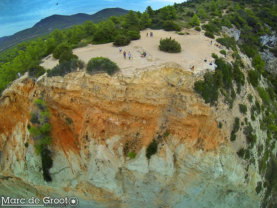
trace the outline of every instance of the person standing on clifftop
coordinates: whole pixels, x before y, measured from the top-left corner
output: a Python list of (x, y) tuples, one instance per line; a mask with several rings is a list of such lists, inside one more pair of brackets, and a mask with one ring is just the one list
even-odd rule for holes
[(122, 49), (120, 46), (119, 51), (121, 54)]
[(126, 51), (123, 51), (123, 54), (125, 60), (126, 58)]
[(128, 55), (129, 61), (131, 58), (131, 54), (129, 50)]

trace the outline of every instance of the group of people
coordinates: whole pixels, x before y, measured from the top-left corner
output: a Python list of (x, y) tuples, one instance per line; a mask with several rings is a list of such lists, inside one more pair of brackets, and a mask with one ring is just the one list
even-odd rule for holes
[[(127, 55), (126, 51), (124, 49), (123, 54), (124, 59), (126, 59), (126, 55)], [(128, 58), (130, 61), (131, 57), (131, 53), (129, 50), (128, 54)], [(122, 52), (122, 48), (120, 46), (119, 50), (120, 54)]]
[[(206, 57), (204, 60), (205, 64), (207, 61)], [(211, 62), (209, 64), (211, 67), (213, 63)]]
[[(127, 56), (128, 55), (128, 58), (130, 60), (132, 56), (130, 50), (128, 53), (128, 54), (127, 54), (125, 50), (123, 52), (123, 56), (125, 60)], [(141, 54), (141, 57), (146, 57), (146, 55), (147, 55), (145, 51), (144, 50)], [(119, 52), (121, 53), (122, 52), (122, 48), (120, 46), (119, 48)]]
[[(153, 37), (153, 32), (150, 32), (150, 37)], [(146, 35), (148, 38), (148, 31)]]

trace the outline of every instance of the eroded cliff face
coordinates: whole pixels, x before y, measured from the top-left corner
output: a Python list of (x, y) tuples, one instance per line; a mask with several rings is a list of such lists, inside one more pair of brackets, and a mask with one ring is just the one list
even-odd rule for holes
[[(259, 207), (259, 200), (255, 191), (258, 176), (255, 171), (245, 182), (245, 171), (227, 138), (229, 134), (227, 129), (219, 129), (214, 112), (208, 105), (204, 104), (201, 98), (193, 92), (193, 84), (196, 77), (176, 67), (170, 66), (142, 72), (131, 79), (118, 74), (112, 77), (105, 74), (89, 75), (82, 72), (71, 73), (63, 77), (43, 78), (36, 82), (24, 77), (19, 80), (3, 93), (0, 103), (0, 185), (0, 194), (21, 196), (66, 195), (75, 195), (80, 197), (82, 206), (99, 207), (222, 207)], [(51, 148), (54, 165), (50, 170), (53, 181), (49, 183), (43, 182), (40, 157), (34, 152), (34, 142), (27, 129), (34, 100), (42, 94), (51, 112), (51, 118), (53, 143)], [(146, 149), (153, 139), (158, 140), (158, 152), (148, 160), (145, 155)], [(125, 154), (131, 151), (136, 153), (135, 159), (130, 159)]]

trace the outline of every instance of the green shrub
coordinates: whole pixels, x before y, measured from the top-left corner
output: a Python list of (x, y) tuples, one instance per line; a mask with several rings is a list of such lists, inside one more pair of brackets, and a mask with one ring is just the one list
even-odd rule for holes
[(220, 53), (226, 57), (227, 54), (225, 50), (220, 50)]
[(196, 25), (195, 30), (200, 32), (201, 30), (201, 29), (198, 25), (197, 27)]
[(116, 46), (125, 46), (129, 44), (130, 42), (130, 41), (129, 37), (126, 36), (122, 34), (119, 34), (115, 37), (113, 45), (114, 44)]
[(240, 158), (244, 158), (245, 153), (245, 149), (243, 148), (241, 148), (237, 153)]
[(215, 59), (218, 59), (218, 56), (214, 53), (212, 53), (212, 57)]
[(212, 105), (214, 105), (218, 98), (218, 85), (212, 73), (209, 72), (204, 75), (204, 80), (200, 80), (194, 83), (194, 90), (202, 96), (202, 97), (205, 101), (205, 103), (209, 103)]
[(61, 44), (57, 46), (55, 50), (53, 52), (53, 57), (57, 59), (59, 59), (60, 64), (61, 63), (73, 59), (77, 57), (72, 53), (72, 48), (66, 44), (65, 43), (61, 43)]
[(178, 35), (185, 35), (185, 33), (183, 32), (178, 32)]
[(39, 66), (35, 66), (37, 67), (34, 67), (28, 70), (28, 75), (31, 77), (37, 78), (44, 74), (46, 71), (43, 67)]
[(176, 40), (168, 38), (164, 39), (161, 39), (160, 42), (159, 48), (162, 52), (163, 51), (171, 53), (176, 53), (181, 52), (181, 46)]
[(87, 71), (92, 74), (92, 73), (101, 72), (106, 72), (110, 75), (112, 75), (116, 72), (119, 71), (119, 67), (113, 62), (107, 58), (101, 57), (95, 57), (97, 58), (92, 58), (88, 63), (87, 67)]
[(134, 159), (136, 157), (136, 153), (132, 152), (130, 152), (129, 151), (128, 156), (130, 159)]
[(222, 126), (222, 122), (219, 122), (218, 124), (218, 128), (220, 128), (221, 129), (223, 125)]
[(140, 31), (134, 30), (130, 30), (127, 32), (127, 36), (128, 36), (130, 40), (136, 40), (140, 39), (141, 35), (140, 37)]
[(258, 87), (258, 92), (261, 98), (266, 105), (269, 105), (271, 103), (271, 99), (269, 95), (265, 89), (261, 87)]
[(203, 34), (206, 36), (213, 39), (215, 38), (213, 33), (209, 31), (207, 31)]
[(181, 27), (173, 21), (168, 20), (164, 22), (163, 25), (163, 29), (167, 31), (180, 31), (181, 29)]
[(236, 134), (238, 131), (240, 127), (240, 122), (239, 117), (238, 119), (236, 116), (235, 121), (233, 125), (233, 130), (232, 130), (230, 139), (231, 141), (235, 141), (236, 139)]
[(253, 87), (257, 87), (259, 83), (259, 79), (260, 75), (259, 75), (258, 71), (254, 70), (250, 70), (249, 69), (248, 74), (249, 81)]
[(216, 41), (219, 43), (223, 45), (229, 49), (231, 48), (233, 51), (236, 51), (236, 44), (234, 38), (229, 37), (226, 37), (222, 38), (218, 38)]
[(203, 29), (207, 32), (213, 34), (218, 34), (220, 30), (216, 24), (211, 22), (209, 22), (209, 23), (202, 26), (202, 30)]
[(34, 126), (31, 126), (29, 130), (30, 134), (36, 137), (37, 137), (41, 136), (41, 133), (39, 128)]
[(252, 103), (253, 101), (253, 95), (249, 94), (248, 95), (247, 97), (249, 102)]
[(252, 60), (252, 64), (256, 70), (258, 70), (261, 74), (264, 70), (264, 68), (265, 64), (260, 55), (258, 54), (254, 56)]
[(249, 144), (252, 149), (253, 147), (256, 142), (257, 138), (255, 134), (255, 132), (253, 128), (249, 122), (248, 124), (244, 129), (244, 133), (246, 137), (247, 144)]
[(149, 160), (153, 154), (154, 155), (157, 151), (158, 144), (156, 140), (153, 140), (148, 146), (146, 150), (146, 156)]
[(57, 76), (64, 76), (69, 73), (77, 71), (78, 68), (83, 68), (84, 64), (82, 61), (75, 59), (72, 60), (63, 62), (58, 65), (51, 70), (47, 71), (47, 75), (48, 77)]
[(31, 117), (30, 122), (34, 124), (40, 124), (40, 122), (37, 114), (35, 113), (31, 113)]
[(239, 107), (240, 113), (245, 114), (246, 114), (247, 110), (247, 106), (243, 104), (239, 104)]
[(43, 148), (41, 152), (41, 155), (42, 167), (44, 180), (48, 182), (52, 181), (51, 174), (50, 176), (49, 170), (53, 165), (53, 161), (52, 159), (50, 150), (46, 149), (48, 148)]

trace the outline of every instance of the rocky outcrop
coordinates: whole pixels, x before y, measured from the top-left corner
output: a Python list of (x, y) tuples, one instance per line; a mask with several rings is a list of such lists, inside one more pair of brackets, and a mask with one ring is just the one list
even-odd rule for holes
[[(24, 76), (4, 92), (0, 100), (0, 183), (2, 187), (0, 194), (36, 195), (40, 197), (46, 194), (54, 194), (59, 195), (70, 194), (78, 196), (85, 207), (197, 207), (259, 207), (259, 198), (254, 191), (259, 175), (253, 170), (250, 176), (245, 181), (245, 170), (227, 139), (229, 134), (225, 128), (219, 130), (214, 111), (199, 98), (193, 91), (193, 84), (196, 77), (176, 67), (164, 67), (150, 71), (145, 71), (134, 77), (128, 78), (118, 74), (112, 77), (105, 74), (88, 75), (83, 72), (70, 73), (64, 77), (42, 78), (36, 83)], [(34, 152), (34, 143), (27, 130), (33, 101), (42, 93), (51, 113), (52, 135), (53, 139), (52, 152), (54, 164), (50, 171), (53, 180), (50, 184), (43, 181), (40, 159)], [(158, 151), (148, 160), (145, 155), (147, 147), (154, 139), (158, 142)], [(22, 188), (23, 184), (28, 184), (28, 191), (18, 193)], [(136, 157), (132, 159), (127, 156), (128, 151), (136, 153)], [(9, 185), (20, 188), (10, 190)]]
[(238, 41), (240, 37), (241, 31), (235, 28), (236, 27), (231, 28), (225, 27), (227, 26), (222, 26), (222, 29), (223, 33), (227, 34), (229, 37), (232, 37), (236, 40), (234, 41)]
[(260, 53), (262, 58), (265, 63), (265, 70), (266, 70), (270, 73), (276, 75), (277, 75), (277, 67), (276, 69), (277, 63), (277, 58), (267, 49)]
[(272, 34), (273, 35), (267, 35), (261, 36), (261, 42), (262, 46), (275, 47), (277, 42), (277, 38), (275, 30)]

